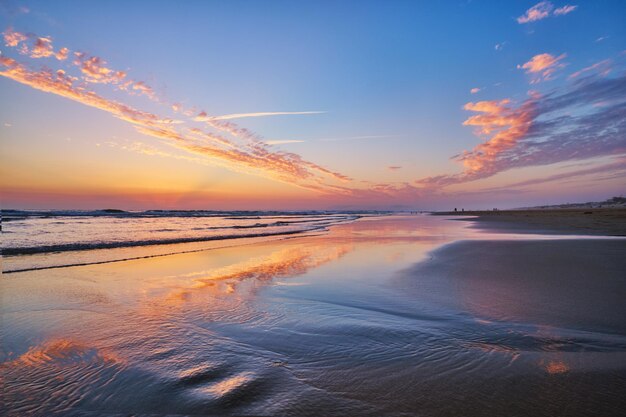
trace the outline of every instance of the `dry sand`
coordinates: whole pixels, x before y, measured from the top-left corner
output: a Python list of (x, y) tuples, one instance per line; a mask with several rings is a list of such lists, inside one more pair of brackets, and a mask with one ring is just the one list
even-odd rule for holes
[(437, 212), (433, 215), (477, 216), (475, 217), (466, 217), (459, 220), (470, 220), (475, 221), (474, 227), (485, 229), (521, 233), (552, 233), (617, 236), (626, 236), (626, 208), (596, 208), (594, 209), (533, 209), (517, 210)]

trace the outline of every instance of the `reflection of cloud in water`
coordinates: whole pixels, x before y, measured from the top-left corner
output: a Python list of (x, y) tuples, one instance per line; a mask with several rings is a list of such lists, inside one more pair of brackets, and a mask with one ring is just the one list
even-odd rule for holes
[(111, 353), (91, 348), (81, 343), (67, 339), (53, 339), (39, 345), (33, 346), (24, 353), (14, 360), (4, 365), (8, 367), (31, 366), (37, 366), (55, 362), (56, 363), (75, 362), (80, 361), (87, 362), (103, 362), (118, 363), (122, 362), (117, 356)]
[[(236, 294), (241, 297), (245, 295), (245, 290), (241, 289), (242, 282), (251, 280), (255, 282), (247, 288), (251, 290), (259, 285), (264, 285), (277, 278), (287, 278), (302, 275), (312, 269), (341, 257), (353, 249), (352, 245), (347, 244), (336, 246), (319, 244), (315, 245), (308, 245), (307, 244), (275, 251), (269, 255), (261, 256), (212, 270), (187, 274), (188, 277), (192, 277), (192, 281), (173, 291), (167, 298), (170, 301), (180, 300), (189, 301), (194, 293), (201, 291), (209, 293), (214, 296), (226, 296)], [(281, 282), (280, 285), (289, 285), (289, 283)]]
[(203, 388), (203, 391), (209, 394), (219, 397), (223, 397), (227, 395), (253, 381), (253, 375), (250, 373), (243, 373), (225, 379), (219, 382), (213, 384), (207, 387)]
[(0, 365), (3, 382), (3, 400), (10, 404), (12, 410), (19, 410), (19, 414), (6, 414), (10, 415), (50, 415), (54, 412), (65, 412), (79, 399), (93, 393), (93, 387), (102, 387), (108, 385), (127, 364), (115, 354), (105, 349), (98, 349), (78, 341), (60, 338), (47, 341), (31, 347), (15, 359)]
[(561, 361), (551, 361), (546, 364), (543, 362), (540, 363), (541, 366), (545, 367), (545, 370), (550, 374), (557, 374), (564, 373), (569, 371), (569, 369), (568, 365)]

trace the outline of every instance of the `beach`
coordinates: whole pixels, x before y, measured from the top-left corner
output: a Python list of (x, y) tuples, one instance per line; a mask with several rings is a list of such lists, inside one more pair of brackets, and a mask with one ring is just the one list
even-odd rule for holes
[(536, 209), (461, 211), (443, 212), (436, 212), (435, 215), (452, 216), (471, 216), (473, 227), (483, 228), (489, 230), (496, 230), (523, 233), (549, 233), (572, 234), (617, 236), (626, 236), (626, 208), (609, 208), (587, 207), (589, 208), (565, 209)]
[[(2, 275), (2, 333), (1, 370), (4, 382), (4, 413), (9, 416), (38, 415), (110, 415), (401, 416), (557, 416), (620, 415), (626, 407), (626, 309), (622, 300), (626, 291), (626, 239), (599, 236), (606, 228), (583, 234), (579, 226), (556, 230), (544, 220), (529, 226), (498, 213), (500, 222), (427, 215), (395, 215), (352, 218), (317, 229), (265, 239), (229, 239), (228, 244), (202, 248), (197, 241), (155, 248), (159, 256), (124, 260), (81, 252), (85, 265), (64, 267), (59, 254), (26, 254), (8, 264), (29, 265), (27, 256), (36, 256), (40, 268)], [(139, 249), (146, 254), (151, 246), (125, 248), (124, 257)]]

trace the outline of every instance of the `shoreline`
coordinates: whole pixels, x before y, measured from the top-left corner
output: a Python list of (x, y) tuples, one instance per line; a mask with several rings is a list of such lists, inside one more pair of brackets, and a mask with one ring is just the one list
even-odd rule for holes
[[(561, 235), (565, 239), (576, 239), (577, 237), (620, 238), (626, 237), (626, 209), (602, 209), (602, 213), (587, 215), (584, 210), (574, 209), (562, 209), (556, 210), (543, 209), (537, 210), (477, 211), (453, 212), (432, 212), (427, 214), (434, 216), (459, 217), (446, 219), (455, 221), (470, 222), (469, 228), (498, 235), (514, 234)], [(35, 252), (20, 250), (15, 255), (6, 249), (2, 251), (7, 260), (20, 259), (25, 256), (62, 256), (73, 252), (80, 258), (74, 262), (11, 268), (3, 269), (3, 273), (8, 274), (53, 269), (79, 267), (138, 260), (218, 249), (228, 247), (246, 246), (263, 242), (267, 239), (280, 241), (292, 238), (315, 236), (321, 231), (329, 232), (337, 226), (358, 222), (361, 218), (325, 225), (310, 229), (257, 234), (207, 237), (186, 239), (175, 239), (157, 244), (153, 242), (133, 242), (129, 245), (118, 246), (118, 242), (112, 247), (101, 245), (85, 248), (75, 248), (71, 251), (51, 251)], [(147, 249), (152, 247), (165, 248), (177, 247), (185, 250), (173, 250), (164, 252), (115, 255), (113, 251), (126, 251), (136, 249)], [(95, 252), (107, 255), (114, 254), (95, 260), (85, 260), (81, 255)], [(447, 245), (465, 241), (460, 235), (457, 239), (433, 250), (437, 250)], [(198, 247), (201, 243), (212, 245)], [(392, 214), (381, 217), (394, 217)], [(502, 240), (495, 237), (492, 241)]]
[(207, 242), (226, 240), (256, 238), (294, 235), (323, 230), (329, 226), (325, 225), (308, 229), (259, 233), (236, 235), (206, 236), (183, 238), (161, 239), (138, 241), (115, 242), (95, 243), (74, 243), (45, 246), (19, 248), (21, 247), (2, 249), (2, 255), (7, 256), (16, 256), (42, 254), (60, 252), (74, 252), (105, 249), (131, 248), (138, 247)]
[[(151, 253), (128, 257), (92, 261), (88, 261), (65, 264), (55, 264), (14, 269), (2, 270), (2, 274), (10, 274), (55, 269), (80, 267), (141, 260), (209, 251), (274, 242), (283, 241), (296, 238), (304, 238), (312, 236), (319, 236), (319, 229), (314, 230), (305, 230), (298, 233), (276, 234), (251, 237), (244, 236), (240, 238), (218, 239), (187, 242), (178, 242), (173, 244), (151, 245), (145, 245), (125, 247), (118, 247), (109, 249), (105, 248), (82, 250), (76, 251), (82, 253), (99, 250), (106, 251), (121, 249), (145, 248), (156, 247), (168, 247), (198, 243), (210, 243), (233, 242), (223, 246), (207, 246), (169, 252), (159, 253)], [(49, 253), (34, 253), (36, 254), (18, 255), (11, 255), (8, 259), (13, 259), (25, 256), (50, 255)], [(253, 240), (258, 238), (264, 240)], [(62, 252), (59, 254), (64, 254), (68, 252)]]
[(550, 234), (608, 236), (626, 236), (626, 208), (595, 208), (593, 209), (533, 209), (515, 210), (431, 212), (430, 214), (436, 216), (456, 216), (463, 217), (455, 220), (474, 222), (470, 227), (495, 232)]

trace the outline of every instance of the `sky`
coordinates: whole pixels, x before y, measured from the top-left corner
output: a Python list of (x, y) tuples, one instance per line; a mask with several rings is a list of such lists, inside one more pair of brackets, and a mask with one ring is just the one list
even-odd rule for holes
[(256, 1), (0, 1), (0, 185), (2, 208), (294, 210), (305, 209), (398, 209), (505, 208), (570, 202), (599, 201), (626, 192), (626, 2), (620, 1)]

